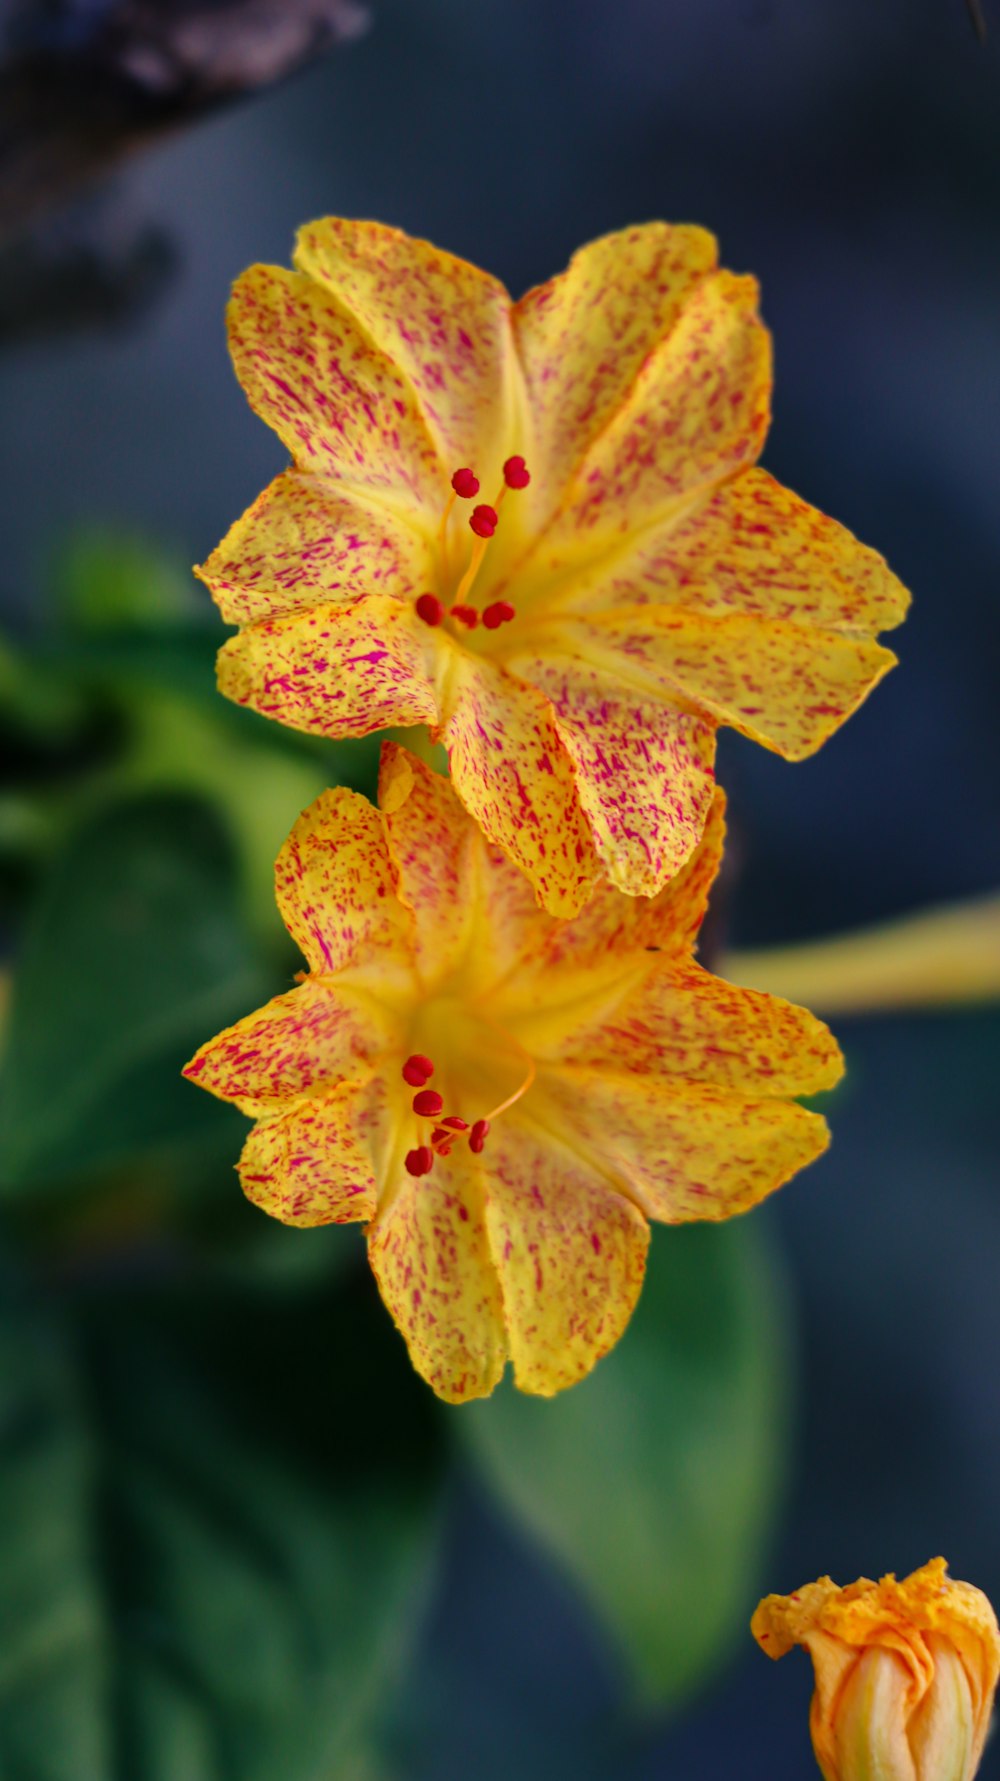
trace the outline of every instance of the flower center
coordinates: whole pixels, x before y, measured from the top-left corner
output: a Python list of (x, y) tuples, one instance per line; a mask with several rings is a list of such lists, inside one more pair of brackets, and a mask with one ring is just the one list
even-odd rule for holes
[(526, 1068), (523, 1079), (513, 1092), (483, 1114), (471, 1121), (454, 1112), (446, 1111), (444, 1094), (429, 1085), (435, 1073), (435, 1062), (425, 1053), (413, 1053), (404, 1061), (401, 1072), (404, 1082), (415, 1090), (411, 1105), (417, 1121), (417, 1144), (406, 1153), (404, 1162), (409, 1175), (419, 1177), (429, 1173), (436, 1158), (447, 1158), (456, 1142), (466, 1142), (473, 1154), (481, 1154), (494, 1121), (512, 1106), (528, 1091), (535, 1079), (536, 1065), (529, 1055), (505, 1034), (508, 1044), (515, 1048)]
[[(521, 455), (508, 457), (503, 466), (503, 480), (492, 505), (482, 502), (474, 507), (468, 522), (474, 540), (468, 564), (458, 584), (450, 608), (436, 593), (424, 592), (415, 601), (417, 614), (430, 626), (440, 626), (449, 616), (459, 626), (473, 631), (481, 621), (486, 629), (494, 630), (515, 618), (515, 607), (507, 600), (494, 601), (481, 612), (469, 599), (491, 539), (497, 529), (501, 506), (509, 491), (522, 489), (528, 486), (531, 476)], [(439, 543), (442, 559), (446, 556), (447, 530), (456, 502), (460, 500), (474, 500), (480, 489), (480, 483), (473, 470), (467, 467), (456, 470), (451, 480), (451, 491), (442, 516), (439, 531)]]

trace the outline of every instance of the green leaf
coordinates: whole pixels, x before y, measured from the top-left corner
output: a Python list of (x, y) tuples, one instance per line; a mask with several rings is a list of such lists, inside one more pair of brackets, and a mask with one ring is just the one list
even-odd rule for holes
[(490, 1401), (468, 1407), (458, 1420), (477, 1466), (490, 1486), (577, 1583), (617, 1642), (643, 1706), (675, 1701), (696, 1687), (744, 1634), (760, 1560), (782, 1485), (786, 1454), (789, 1341), (779, 1274), (757, 1224), (731, 1223), (657, 1229), (643, 1292), (634, 1320), (616, 1348), (585, 1382), (551, 1401), (530, 1398), (505, 1385)]
[(417, 1626), (437, 1551), (438, 1423), (430, 1396), (406, 1367), (370, 1280), (360, 1278), (349, 1291), (260, 1304), (252, 1295), (108, 1289), (70, 1305), (60, 1320), (0, 1279), (0, 1769), (5, 1781), (327, 1781), (372, 1773), (371, 1742)]
[[(233, 851), (212, 810), (193, 798), (165, 796), (117, 806), (77, 831), (51, 869), (18, 961), (7, 1027), (4, 1070), (0, 1091), (0, 1177), (8, 1194), (118, 1162), (147, 1146), (219, 1130), (227, 1112), (191, 1090), (178, 1074), (198, 1043), (259, 1003), (275, 987), (259, 969), (234, 916), (237, 897)], [(236, 1145), (244, 1123), (228, 1115)]]

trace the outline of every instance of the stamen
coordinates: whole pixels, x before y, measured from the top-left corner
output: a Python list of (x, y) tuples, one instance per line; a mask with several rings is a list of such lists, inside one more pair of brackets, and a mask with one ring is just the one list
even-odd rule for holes
[(421, 1117), (435, 1117), (441, 1113), (444, 1104), (442, 1095), (438, 1091), (431, 1089), (422, 1089), (413, 1097), (412, 1106), (414, 1113)]
[(508, 601), (502, 600), (493, 603), (485, 609), (482, 615), (482, 620), (485, 627), (492, 630), (497, 628), (504, 623), (513, 620), (516, 615), (514, 606)]
[(536, 1066), (534, 1060), (528, 1057), (528, 1071), (520, 1086), (506, 1099), (496, 1107), (490, 1111), (484, 1122), (477, 1122), (477, 1125), (485, 1123), (488, 1130), (490, 1123), (514, 1104), (525, 1094), (532, 1085), (536, 1077)]
[(503, 472), (505, 485), (510, 488), (516, 490), (522, 489), (530, 484), (530, 474), (527, 469), (524, 457), (520, 455), (513, 455), (506, 460), (503, 466)]
[(416, 602), (416, 610), (419, 616), (428, 624), (432, 626), (438, 626), (443, 622), (446, 612), (444, 605), (440, 598), (432, 593), (426, 592), (419, 597)]
[(420, 1177), (429, 1173), (433, 1164), (433, 1153), (429, 1146), (423, 1145), (409, 1151), (404, 1158), (404, 1165), (408, 1173), (414, 1177)]
[(434, 1065), (431, 1059), (423, 1054), (412, 1054), (406, 1061), (402, 1068), (403, 1079), (411, 1086), (421, 1089), (434, 1074)]
[(480, 539), (487, 539), (493, 536), (498, 522), (498, 514), (495, 507), (485, 503), (475, 506), (469, 521), (470, 528)]
[(461, 606), (475, 579), (487, 548), (490, 535), (478, 537), (473, 549), (469, 564), (456, 592), (455, 606)]
[(471, 606), (455, 604), (451, 609), (451, 616), (471, 629), (475, 628), (479, 621), (479, 614), (477, 609)]
[(457, 498), (472, 499), (479, 491), (480, 485), (478, 479), (470, 468), (459, 468), (451, 478), (451, 492), (446, 503), (439, 529), (439, 542), (442, 552), (445, 546), (448, 523)]
[(469, 1148), (474, 1154), (479, 1154), (483, 1151), (486, 1137), (490, 1128), (490, 1122), (485, 1119), (480, 1119), (473, 1124), (469, 1139)]
[(463, 1132), (469, 1129), (468, 1122), (458, 1116), (446, 1116), (441, 1122), (441, 1126), (455, 1132)]

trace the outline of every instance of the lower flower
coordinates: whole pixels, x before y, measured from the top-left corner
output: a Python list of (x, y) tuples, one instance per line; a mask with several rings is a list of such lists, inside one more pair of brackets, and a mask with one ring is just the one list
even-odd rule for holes
[(278, 906), (309, 967), (298, 986), (202, 1047), (184, 1074), (256, 1119), (238, 1167), (248, 1197), (291, 1226), (367, 1220), (370, 1259), (384, 1299), (406, 1339), (414, 1365), (440, 1395), (454, 1402), (489, 1394), (510, 1358), (520, 1388), (547, 1396), (581, 1379), (621, 1335), (640, 1292), (650, 1220), (722, 1219), (747, 1210), (821, 1152), (829, 1141), (825, 1122), (793, 1099), (832, 1086), (843, 1068), (828, 1029), (801, 1008), (715, 979), (694, 961), (694, 942), (721, 855), (724, 799), (718, 793), (703, 838), (685, 869), (655, 899), (632, 899), (604, 886), (575, 922), (561, 922), (539, 909), (529, 884), (465, 813), (449, 783), (395, 744), (383, 751), (379, 810), (345, 789), (325, 793), (298, 821), (277, 862)]
[(759, 1604), (750, 1627), (765, 1653), (777, 1659), (798, 1643), (812, 1656), (816, 1680), (809, 1723), (816, 1757), (826, 1781), (971, 1781), (979, 1766), (1000, 1670), (1000, 1636), (992, 1607), (982, 1591), (947, 1577), (945, 1561), (939, 1557), (900, 1582), (891, 1574), (877, 1583), (864, 1578), (842, 1590), (826, 1577), (788, 1597), (771, 1595)]

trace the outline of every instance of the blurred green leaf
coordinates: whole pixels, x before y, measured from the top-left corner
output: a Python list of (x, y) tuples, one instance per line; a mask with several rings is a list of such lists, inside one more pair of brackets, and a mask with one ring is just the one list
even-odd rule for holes
[(201, 615), (208, 621), (210, 609), (184, 560), (146, 538), (107, 525), (80, 529), (69, 536), (56, 555), (53, 580), (58, 609), (72, 628), (88, 631), (131, 625), (151, 628)]
[(642, 1705), (675, 1701), (696, 1687), (744, 1634), (761, 1555), (782, 1485), (786, 1454), (789, 1337), (779, 1274), (758, 1227), (740, 1222), (657, 1229), (639, 1310), (616, 1348), (586, 1381), (550, 1402), (528, 1397), (505, 1385), (489, 1400), (463, 1410), (458, 1427), (488, 1484), (577, 1582), (622, 1649)]
[(9, 1781), (332, 1781), (375, 1773), (370, 1744), (419, 1620), (437, 1549), (438, 1424), (429, 1395), (406, 1367), (370, 1280), (360, 1276), (350, 1291), (260, 1303), (251, 1295), (105, 1286), (55, 1314), (5, 1277), (0, 1282), (0, 1773)]
[[(119, 805), (77, 831), (51, 868), (19, 956), (9, 1013), (0, 1094), (0, 1180), (8, 1193), (23, 1192), (44, 1181), (107, 1166), (150, 1144), (213, 1128), (227, 1113), (180, 1079), (179, 1071), (199, 1042), (259, 1003), (276, 987), (256, 963), (234, 914), (237, 897), (233, 851), (212, 810), (199, 800), (170, 795)], [(233, 1121), (236, 1148), (244, 1122)]]

